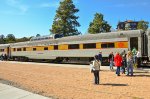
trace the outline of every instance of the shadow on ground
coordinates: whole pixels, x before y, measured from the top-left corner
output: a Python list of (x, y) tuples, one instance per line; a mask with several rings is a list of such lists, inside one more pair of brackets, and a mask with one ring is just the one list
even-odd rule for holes
[(146, 75), (143, 74), (139, 75), (135, 75), (132, 77), (150, 77), (150, 75)]
[(107, 83), (106, 84), (102, 84), (100, 85), (105, 85), (108, 86), (106, 85), (111, 86), (128, 86), (128, 84), (117, 84), (111, 83)]

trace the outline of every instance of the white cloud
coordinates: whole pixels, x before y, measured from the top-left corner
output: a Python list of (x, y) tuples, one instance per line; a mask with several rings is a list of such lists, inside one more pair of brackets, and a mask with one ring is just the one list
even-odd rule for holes
[[(6, 4), (11, 7), (10, 11), (6, 11), (6, 12), (9, 12), (8, 14), (11, 14), (14, 13), (15, 14), (16, 13), (16, 14), (25, 14), (28, 10), (29, 9), (29, 6), (25, 5), (21, 3), (21, 0), (6, 0)], [(16, 11), (18, 11), (16, 12)], [(11, 12), (11, 13), (10, 13)]]
[(18, 0), (6, 0), (6, 3), (9, 5), (14, 5), (18, 3)]
[(20, 9), (22, 14), (24, 14), (28, 11), (29, 7), (25, 5), (20, 5), (18, 8)]

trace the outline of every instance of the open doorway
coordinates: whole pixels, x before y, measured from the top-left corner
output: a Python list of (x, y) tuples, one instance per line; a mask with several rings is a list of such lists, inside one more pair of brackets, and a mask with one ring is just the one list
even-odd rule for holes
[(130, 40), (130, 50), (133, 50), (131, 49), (136, 48), (137, 51), (138, 49), (138, 37), (131, 37)]

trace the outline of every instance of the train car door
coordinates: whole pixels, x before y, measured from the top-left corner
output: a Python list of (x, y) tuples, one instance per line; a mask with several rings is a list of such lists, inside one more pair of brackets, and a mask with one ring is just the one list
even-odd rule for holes
[(130, 40), (130, 50), (132, 51), (133, 48), (137, 48), (135, 49), (138, 50), (138, 37), (131, 37)]
[(7, 56), (10, 57), (10, 47), (8, 45), (7, 50)]

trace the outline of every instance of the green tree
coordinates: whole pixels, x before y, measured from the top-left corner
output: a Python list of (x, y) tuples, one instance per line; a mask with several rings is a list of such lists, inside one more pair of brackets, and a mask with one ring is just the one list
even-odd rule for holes
[(16, 39), (16, 42), (23, 42), (31, 40), (30, 39), (26, 37), (22, 37), (24, 38), (20, 38)]
[(141, 29), (145, 31), (148, 29), (149, 22), (142, 20), (140, 21), (139, 22), (137, 28), (137, 29)]
[(38, 34), (37, 33), (36, 37), (40, 37), (42, 35)]
[(103, 17), (104, 17), (103, 14), (99, 13), (96, 13), (94, 18), (93, 22), (90, 23), (88, 30), (89, 33), (94, 34), (104, 32), (110, 32), (111, 26), (106, 22), (108, 21), (105, 21)]
[(50, 29), (50, 33), (51, 32), (54, 34), (63, 34), (65, 36), (77, 35), (81, 33), (77, 30), (76, 26), (77, 27), (81, 26), (80, 25), (77, 21), (77, 19), (80, 17), (76, 16), (75, 17), (75, 12), (76, 14), (79, 10), (74, 6), (76, 5), (74, 5), (72, 0), (64, 0), (60, 2), (60, 5), (57, 11), (56, 10), (56, 14), (53, 22), (52, 29)]
[(5, 39), (6, 39), (6, 43), (15, 43), (16, 41), (16, 39), (14, 35), (12, 34), (8, 34)]
[(4, 35), (0, 35), (0, 44), (4, 44), (5, 42), (5, 36)]

